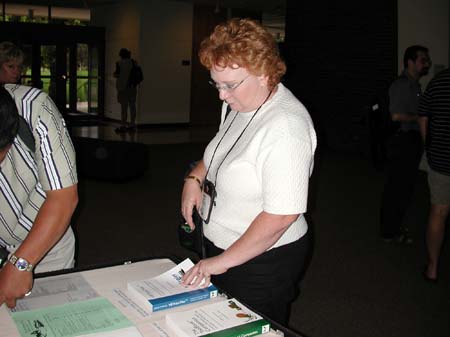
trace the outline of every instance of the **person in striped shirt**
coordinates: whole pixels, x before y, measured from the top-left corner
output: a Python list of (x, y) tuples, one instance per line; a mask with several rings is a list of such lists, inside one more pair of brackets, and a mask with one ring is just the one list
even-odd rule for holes
[(438, 277), (438, 267), (442, 244), (444, 239), (445, 233), (446, 220), (448, 216), (450, 207), (450, 69), (449, 68), (437, 74), (430, 82), (420, 101), (418, 115), (419, 113), (419, 124), (422, 137), (425, 143), (426, 155), (426, 170), (428, 173), (428, 181), (430, 192), (431, 204), (426, 234), (426, 242), (428, 254), (428, 262), (425, 270), (423, 276), (428, 281), (436, 282)]
[(5, 249), (10, 253), (8, 261), (0, 270), (0, 306), (4, 303), (11, 308), (15, 306), (16, 300), (30, 293), (33, 283), (33, 270), (37, 273), (74, 267), (74, 235), (69, 223), (78, 201), (76, 164), (75, 163), (75, 152), (63, 119), (53, 102), (47, 94), (38, 89), (14, 84), (6, 84), (0, 88), (0, 248)]

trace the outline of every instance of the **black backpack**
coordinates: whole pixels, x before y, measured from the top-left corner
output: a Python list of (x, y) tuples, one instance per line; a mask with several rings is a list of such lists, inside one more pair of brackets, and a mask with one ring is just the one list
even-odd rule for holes
[(138, 65), (137, 64), (135, 60), (132, 60), (133, 65), (131, 69), (129, 78), (128, 82), (128, 86), (131, 87), (135, 87), (140, 84), (143, 80), (144, 78), (142, 70), (140, 66)]

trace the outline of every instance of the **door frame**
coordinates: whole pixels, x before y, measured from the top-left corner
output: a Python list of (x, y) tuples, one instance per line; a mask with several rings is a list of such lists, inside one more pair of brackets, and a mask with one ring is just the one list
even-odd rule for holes
[[(19, 46), (24, 45), (32, 45), (32, 81), (36, 83), (40, 78), (40, 45), (56, 45), (57, 58), (65, 60), (66, 56), (64, 52), (68, 47), (70, 51), (70, 69), (67, 69), (67, 61), (59, 62), (56, 69), (57, 75), (57, 97), (54, 102), (63, 114), (67, 112), (66, 105), (66, 80), (61, 76), (69, 74), (70, 88), (76, 91), (76, 49), (77, 43), (83, 43), (98, 48), (98, 106), (97, 113), (100, 117), (104, 115), (104, 89), (105, 67), (105, 28), (101, 27), (83, 26), (70, 26), (62, 24), (40, 24), (32, 23), (0, 22), (0, 41), (11, 41)], [(76, 92), (70, 94), (69, 110), (76, 109)]]

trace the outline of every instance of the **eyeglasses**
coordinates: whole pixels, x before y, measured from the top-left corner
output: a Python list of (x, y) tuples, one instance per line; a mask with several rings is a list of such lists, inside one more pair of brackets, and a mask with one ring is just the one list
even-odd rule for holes
[(215, 82), (213, 80), (209, 80), (208, 83), (212, 86), (219, 91), (222, 90), (228, 91), (229, 92), (233, 91), (239, 87), (250, 75), (247, 75), (244, 79), (239, 82), (233, 84), (229, 84), (219, 85)]

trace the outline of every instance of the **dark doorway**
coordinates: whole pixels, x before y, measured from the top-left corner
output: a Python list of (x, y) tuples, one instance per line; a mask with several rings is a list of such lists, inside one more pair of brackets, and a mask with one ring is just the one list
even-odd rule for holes
[(209, 71), (204, 68), (199, 62), (198, 53), (201, 41), (205, 38), (210, 35), (216, 25), (223, 22), (232, 17), (252, 18), (261, 22), (262, 16), (260, 11), (226, 8), (216, 8), (212, 6), (196, 5), (194, 7), (193, 32), (193, 43), (191, 83), (191, 100), (190, 123), (193, 125), (219, 125), (221, 116), (220, 111), (222, 103), (216, 89), (209, 85), (210, 76)]

